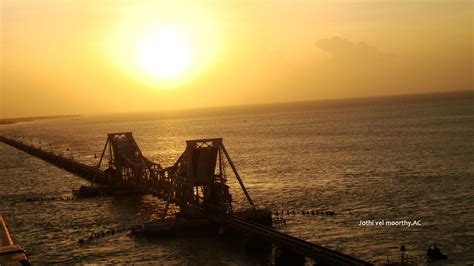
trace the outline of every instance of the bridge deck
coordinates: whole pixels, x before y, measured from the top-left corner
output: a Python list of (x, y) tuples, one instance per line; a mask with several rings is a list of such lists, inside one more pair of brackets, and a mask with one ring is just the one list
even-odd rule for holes
[(99, 179), (104, 178), (105, 176), (104, 172), (96, 169), (95, 167), (86, 165), (76, 161), (61, 156), (48, 151), (42, 150), (11, 139), (9, 139), (3, 136), (0, 136), (0, 142), (4, 142), (4, 143), (23, 151), (31, 155), (41, 159), (63, 169), (78, 175), (86, 179), (91, 180), (96, 176)]
[(219, 216), (221, 222), (236, 229), (250, 233), (281, 247), (286, 248), (296, 253), (315, 260), (324, 265), (372, 265), (371, 263), (364, 261), (342, 253), (308, 242), (286, 234), (277, 231), (269, 227), (258, 224), (236, 216), (224, 214)]

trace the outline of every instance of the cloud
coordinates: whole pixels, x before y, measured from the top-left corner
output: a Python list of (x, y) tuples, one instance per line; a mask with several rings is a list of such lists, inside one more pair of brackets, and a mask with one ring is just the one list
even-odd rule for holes
[[(341, 96), (383, 95), (388, 94), (399, 94), (426, 91), (464, 90), (472, 88), (472, 63), (471, 58), (465, 56), (468, 50), (461, 45), (457, 46), (442, 45), (443, 50), (438, 49), (439, 44), (433, 44), (417, 47), (411, 52), (396, 50), (396, 55), (382, 50), (365, 42), (358, 43), (342, 37), (337, 36), (329, 38), (321, 39), (315, 42), (315, 46), (326, 54), (327, 58), (314, 64), (313, 71), (302, 78), (309, 87), (317, 88), (319, 94), (324, 91), (329, 95), (333, 95), (339, 92)], [(448, 41), (454, 44), (454, 39)]]
[(355, 43), (347, 39), (337, 36), (336, 37), (321, 39), (316, 41), (315, 45), (320, 49), (328, 54), (333, 61), (340, 63), (348, 63), (352, 64), (365, 65), (369, 64), (372, 65), (380, 63), (386, 63), (394, 58), (394, 56), (383, 52), (378, 49), (374, 46), (372, 46), (364, 42)]
[[(394, 90), (398, 90), (404, 85), (400, 75), (401, 71), (399, 57), (383, 51), (365, 42), (358, 43), (342, 37), (337, 36), (321, 39), (315, 42), (315, 46), (327, 55), (325, 58), (318, 58), (308, 64), (308, 67), (293, 76), (291, 85), (298, 87), (315, 98), (335, 98), (358, 97), (362, 96), (392, 94)], [(303, 97), (303, 93), (299, 96)]]

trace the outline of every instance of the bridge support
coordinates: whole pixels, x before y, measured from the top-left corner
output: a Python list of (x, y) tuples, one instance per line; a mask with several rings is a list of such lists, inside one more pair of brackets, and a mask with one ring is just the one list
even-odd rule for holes
[(191, 140), (186, 141), (186, 149), (173, 166), (165, 169), (169, 174), (173, 183), (162, 218), (164, 220), (169, 205), (172, 199), (176, 199), (177, 204), (182, 214), (192, 214), (196, 208), (204, 211), (223, 213), (232, 213), (232, 199), (227, 182), (228, 176), (225, 170), (226, 163), (230, 165), (235, 176), (239, 183), (244, 194), (252, 208), (255, 209), (254, 203), (244, 185), (243, 182), (222, 142), (222, 138), (207, 139)]

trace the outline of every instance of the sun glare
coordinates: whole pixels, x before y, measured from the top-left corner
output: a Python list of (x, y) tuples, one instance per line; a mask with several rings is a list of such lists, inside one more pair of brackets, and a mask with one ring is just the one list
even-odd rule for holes
[(133, 9), (123, 20), (118, 23), (109, 40), (107, 49), (110, 53), (112, 61), (124, 74), (149, 87), (159, 89), (166, 89), (180, 87), (201, 75), (214, 64), (218, 56), (218, 42), (216, 26), (209, 18), (210, 16), (203, 11), (195, 8), (186, 10), (181, 7), (167, 6), (156, 6), (152, 5)]
[(137, 59), (144, 71), (153, 76), (160, 79), (175, 78), (184, 73), (191, 63), (192, 59), (191, 49), (189, 41), (187, 40), (177, 32), (169, 30), (162, 30), (150, 34), (150, 36), (145, 37), (137, 47)]

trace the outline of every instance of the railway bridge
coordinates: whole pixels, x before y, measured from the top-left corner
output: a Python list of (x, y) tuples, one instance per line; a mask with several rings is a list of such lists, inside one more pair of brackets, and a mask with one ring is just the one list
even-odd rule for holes
[[(0, 141), (91, 181), (91, 187), (81, 188), (84, 193), (93, 192), (97, 189), (104, 189), (112, 193), (117, 192), (124, 192), (138, 194), (153, 194), (166, 202), (166, 206), (161, 218), (164, 224), (170, 204), (178, 205), (181, 214), (190, 217), (198, 214), (205, 217), (213, 222), (218, 223), (273, 245), (279, 250), (279, 259), (274, 261), (285, 263), (298, 261), (303, 263), (308, 257), (318, 265), (372, 265), (371, 263), (282, 233), (272, 228), (271, 210), (257, 210), (255, 205), (225, 147), (222, 138), (191, 140), (186, 141), (186, 149), (172, 166), (164, 167), (159, 163), (151, 161), (143, 155), (131, 132), (109, 133), (97, 166), (87, 165), (28, 144), (20, 140), (1, 135)], [(241, 216), (232, 209), (232, 195), (227, 180), (233, 177), (237, 180), (251, 210), (255, 210), (256, 219)]]

